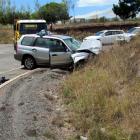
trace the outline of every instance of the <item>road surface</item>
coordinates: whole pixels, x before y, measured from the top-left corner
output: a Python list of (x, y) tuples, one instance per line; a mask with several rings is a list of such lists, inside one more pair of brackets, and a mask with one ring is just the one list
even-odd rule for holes
[(28, 71), (29, 70), (26, 70), (22, 67), (21, 69), (21, 63), (18, 61), (14, 59), (14, 49), (12, 44), (0, 44), (0, 77), (6, 77), (6, 79), (11, 79), (24, 73)]
[(0, 73), (2, 73), (6, 71), (10, 71), (9, 70), (17, 68), (21, 66), (20, 63), (21, 62), (16, 61), (14, 58), (14, 48), (12, 44), (0, 44)]

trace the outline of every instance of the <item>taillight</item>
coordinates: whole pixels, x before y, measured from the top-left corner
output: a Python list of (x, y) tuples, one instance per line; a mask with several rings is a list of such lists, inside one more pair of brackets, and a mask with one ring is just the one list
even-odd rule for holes
[(16, 42), (15, 48), (16, 54), (18, 50), (18, 44)]
[(16, 53), (18, 50), (18, 45), (16, 45)]

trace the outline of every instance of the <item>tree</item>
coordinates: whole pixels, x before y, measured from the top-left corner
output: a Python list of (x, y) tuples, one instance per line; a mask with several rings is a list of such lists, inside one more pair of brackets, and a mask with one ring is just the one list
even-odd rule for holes
[(104, 16), (100, 17), (98, 20), (101, 22), (105, 22), (109, 20)]
[(50, 3), (45, 5), (41, 7), (40, 7), (39, 11), (38, 11), (34, 13), (33, 12), (34, 17), (39, 18), (38, 15), (39, 15), (38, 12), (40, 13), (42, 18), (45, 19), (48, 24), (53, 23), (55, 23), (60, 20), (61, 21), (69, 19), (69, 14), (65, 3), (60, 3), (52, 2)]
[(119, 0), (118, 5), (113, 4), (113, 8), (112, 9), (114, 13), (122, 19), (125, 20), (129, 18), (135, 18), (136, 16), (140, 11), (140, 0)]
[(21, 6), (20, 10), (17, 10), (15, 6), (11, 5), (11, 4), (10, 0), (0, 0), (0, 23), (3, 24), (13, 24), (15, 18), (16, 19), (29, 19), (31, 14), (31, 11), (29, 5), (26, 10), (24, 6)]

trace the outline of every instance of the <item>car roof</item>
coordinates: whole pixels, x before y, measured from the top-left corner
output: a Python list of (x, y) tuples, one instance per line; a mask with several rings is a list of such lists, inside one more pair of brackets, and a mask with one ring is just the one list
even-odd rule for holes
[(103, 30), (106, 31), (122, 31), (124, 30), (114, 29), (111, 29), (107, 30)]
[(140, 29), (140, 27), (135, 27), (133, 28)]
[(108, 31), (122, 31), (124, 30), (115, 29), (117, 30), (113, 29), (108, 29), (110, 30), (102, 30), (98, 32), (104, 32), (104, 33)]
[(72, 38), (72, 37), (64, 35), (52, 35), (50, 36), (62, 39), (65, 39)]
[(46, 23), (46, 21), (44, 20), (19, 20), (16, 22), (21, 23)]
[[(44, 35), (46, 36), (41, 36), (44, 38), (49, 38), (60, 39), (64, 40), (65, 39), (72, 38), (72, 37), (64, 35)], [(27, 35), (23, 35), (23, 37), (40, 37), (39, 35), (35, 34), (25, 34)]]

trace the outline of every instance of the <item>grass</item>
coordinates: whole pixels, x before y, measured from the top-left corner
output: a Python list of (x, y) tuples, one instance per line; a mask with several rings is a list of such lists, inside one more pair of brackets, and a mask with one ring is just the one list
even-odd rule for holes
[(62, 87), (63, 98), (66, 104), (70, 111), (70, 117), (74, 126), (75, 126), (76, 130), (82, 134), (87, 136), (89, 140), (136, 140), (140, 139), (140, 77), (138, 77), (138, 70), (140, 58), (140, 43), (139, 39), (125, 45), (117, 45), (108, 52), (104, 52), (97, 57), (91, 62), (83, 69), (75, 72), (67, 78)]
[(12, 29), (8, 28), (3, 28), (1, 29), (0, 30), (0, 44), (9, 44), (13, 43), (14, 39), (13, 41), (14, 38), (14, 34)]
[(55, 134), (51, 131), (49, 130), (45, 132), (44, 137), (46, 137), (48, 139), (52, 140), (56, 140)]

